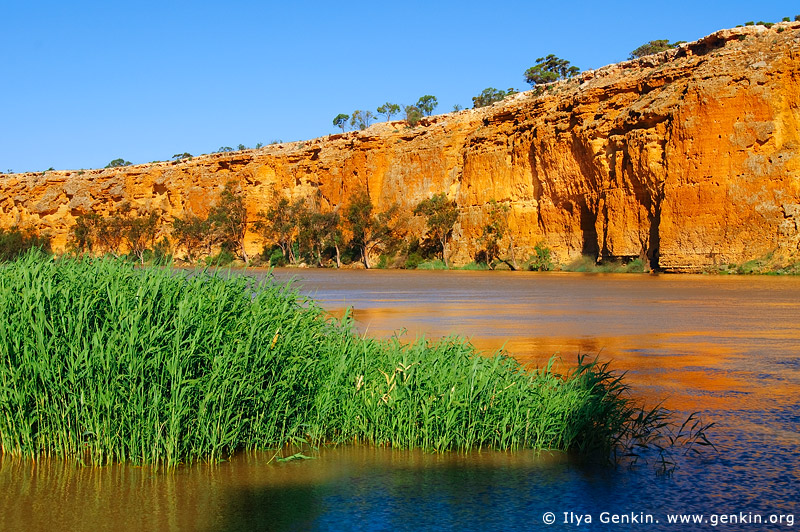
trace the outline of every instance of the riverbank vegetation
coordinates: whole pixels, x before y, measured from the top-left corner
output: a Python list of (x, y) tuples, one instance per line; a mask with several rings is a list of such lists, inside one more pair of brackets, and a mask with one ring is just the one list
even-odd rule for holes
[(725, 275), (800, 275), (800, 262), (792, 262), (784, 260), (771, 252), (763, 256), (740, 263), (725, 263), (704, 269), (702, 273), (708, 274)]
[[(291, 200), (278, 194), (256, 217), (248, 216), (245, 197), (234, 183), (228, 183), (204, 217), (191, 214), (168, 221), (163, 213), (134, 207), (126, 203), (115, 213), (102, 216), (91, 212), (78, 216), (70, 233), (67, 255), (110, 256), (149, 265), (217, 266), (242, 265), (267, 266), (392, 268), (434, 270), (493, 270), (558, 271), (588, 273), (644, 273), (650, 270), (643, 258), (614, 259), (583, 255), (567, 263), (557, 263), (545, 241), (538, 242), (526, 259), (518, 260), (513, 238), (508, 231), (508, 205), (494, 201), (490, 202), (473, 261), (459, 266), (450, 264), (447, 250), (459, 213), (456, 203), (441, 193), (419, 202), (413, 210), (413, 215), (421, 219), (414, 226), (395, 204), (378, 213), (365, 191), (354, 193), (344, 208), (324, 209), (318, 197), (312, 196)], [(705, 269), (702, 273), (724, 274), (800, 275), (800, 263), (783, 260), (768, 254), (741, 264), (723, 264)], [(30, 229), (0, 229), (0, 262), (11, 260), (31, 249), (51, 253), (50, 236)], [(259, 234), (264, 249), (253, 257), (247, 254), (244, 243), (248, 232)], [(422, 236), (409, 228), (422, 228)]]
[[(236, 276), (218, 276), (201, 272), (189, 274), (156, 268), (135, 268), (132, 263), (111, 259), (54, 259), (32, 253), (0, 270), (0, 449), (5, 454), (34, 458), (41, 455), (59, 456), (93, 464), (124, 461), (172, 465), (199, 460), (217, 460), (244, 449), (276, 449), (291, 444), (365, 444), (440, 451), (479, 448), (506, 449), (555, 449), (591, 456), (613, 457), (646, 446), (664, 449), (676, 438), (668, 429), (668, 413), (661, 408), (643, 409), (630, 400), (623, 379), (603, 365), (583, 359), (568, 373), (559, 373), (550, 366), (530, 371), (506, 355), (482, 356), (463, 340), (455, 338), (406, 344), (357, 336), (349, 320), (337, 321), (287, 287)], [(691, 444), (707, 444), (702, 426), (686, 440)]]
[[(366, 268), (376, 267), (411, 268), (440, 261), (449, 269), (448, 245), (460, 213), (456, 203), (441, 192), (424, 199), (414, 206), (411, 216), (404, 214), (396, 203), (378, 211), (364, 189), (351, 194), (341, 205), (325, 206), (319, 193), (293, 199), (277, 193), (255, 216), (248, 216), (245, 194), (235, 182), (228, 182), (204, 217), (190, 213), (167, 221), (162, 213), (125, 204), (117, 212), (103, 216), (92, 213), (80, 214), (71, 230), (69, 248), (76, 254), (125, 256), (141, 263), (149, 262), (162, 263), (174, 254), (179, 254), (185, 264), (225, 265), (237, 260), (253, 265), (339, 267), (357, 263)], [(517, 268), (512, 237), (507, 231), (509, 206), (492, 201), (485, 232), (485, 249), (476, 254), (476, 263), (486, 263), (481, 268), (491, 269), (502, 262)], [(245, 240), (248, 234), (259, 236), (263, 244), (263, 251), (253, 258), (246, 253)], [(504, 258), (506, 251), (512, 255), (511, 262)]]
[(584, 255), (559, 268), (563, 271), (589, 273), (642, 273), (646, 271), (645, 262), (640, 258), (636, 258), (625, 262), (617, 260), (608, 260), (599, 262), (591, 256)]

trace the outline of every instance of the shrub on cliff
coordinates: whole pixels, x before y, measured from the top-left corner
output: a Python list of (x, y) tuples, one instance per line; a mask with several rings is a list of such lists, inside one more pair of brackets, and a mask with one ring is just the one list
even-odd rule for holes
[(629, 54), (629, 59), (634, 59), (676, 48), (680, 42), (670, 43), (668, 39), (662, 39), (660, 40), (653, 40), (638, 47)]
[(409, 105), (404, 108), (406, 115), (406, 121), (410, 127), (415, 127), (419, 122), (423, 116), (421, 110), (417, 106)]
[(532, 86), (554, 82), (563, 79), (567, 79), (577, 75), (581, 70), (575, 66), (571, 66), (569, 61), (557, 57), (553, 54), (550, 54), (545, 57), (536, 58), (536, 64), (525, 71), (524, 75), (525, 81)]
[(111, 168), (128, 166), (132, 164), (130, 161), (127, 161), (121, 158), (117, 158), (109, 162), (105, 167), (106, 168)]
[(477, 96), (472, 98), (473, 102), (473, 108), (479, 108), (491, 105), (494, 103), (501, 101), (510, 94), (514, 94), (513, 89), (509, 89), (509, 92), (491, 87), (485, 89)]

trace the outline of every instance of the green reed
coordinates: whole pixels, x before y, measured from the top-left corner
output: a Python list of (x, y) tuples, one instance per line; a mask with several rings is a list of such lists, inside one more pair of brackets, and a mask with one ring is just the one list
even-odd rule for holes
[(558, 375), (550, 366), (531, 372), (507, 356), (484, 357), (461, 338), (408, 344), (360, 338), (347, 318), (338, 322), (288, 287), (241, 277), (224, 278), (208, 273), (189, 274), (163, 269), (134, 267), (123, 262), (100, 259), (48, 259), (31, 255), (0, 268), (0, 451), (21, 456), (55, 455), (92, 463), (119, 461), (172, 465), (199, 459), (217, 460), (237, 450), (277, 448), (287, 444), (355, 442), (442, 451), (485, 447), (496, 449), (534, 448), (610, 454), (656, 439), (666, 425), (664, 409), (646, 411), (633, 405), (620, 378), (605, 367), (583, 360), (568, 375)]

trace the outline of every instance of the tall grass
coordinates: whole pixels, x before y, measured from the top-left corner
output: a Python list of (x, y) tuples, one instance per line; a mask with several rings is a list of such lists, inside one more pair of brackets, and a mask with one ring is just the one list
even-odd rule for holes
[(632, 405), (620, 378), (601, 366), (583, 361), (569, 375), (557, 375), (550, 367), (530, 372), (507, 356), (484, 357), (459, 338), (403, 345), (397, 341), (379, 341), (358, 337), (348, 320), (337, 321), (287, 287), (240, 277), (224, 278), (205, 273), (190, 275), (163, 269), (138, 269), (123, 262), (104, 259), (48, 259), (30, 255), (0, 268), (0, 451), (33, 458), (42, 454), (74, 458), (89, 463), (124, 461), (170, 465), (200, 459), (218, 459), (238, 450), (275, 448), (290, 443), (333, 443), (352, 442), (443, 450), (479, 447), (555, 449), (607, 454), (652, 438), (664, 424), (663, 410), (644, 411)]

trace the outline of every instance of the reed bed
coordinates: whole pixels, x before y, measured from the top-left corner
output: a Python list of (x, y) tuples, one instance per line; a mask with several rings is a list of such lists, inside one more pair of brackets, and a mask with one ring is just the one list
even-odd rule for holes
[(507, 356), (483, 357), (461, 338), (408, 344), (358, 337), (348, 319), (335, 320), (289, 287), (235, 276), (225, 278), (208, 273), (187, 274), (166, 269), (136, 268), (124, 262), (104, 259), (51, 259), (30, 255), (0, 268), (0, 445), (3, 453), (31, 457), (53, 455), (95, 464), (117, 461), (171, 465), (199, 460), (217, 460), (239, 450), (279, 448), (287, 444), (352, 442), (443, 451), (486, 447), (496, 449), (534, 448), (609, 454), (652, 440), (665, 425), (665, 412), (658, 408), (646, 412), (629, 401), (623, 381), (606, 367), (582, 360), (568, 375), (557, 374), (549, 367), (529, 371)]

